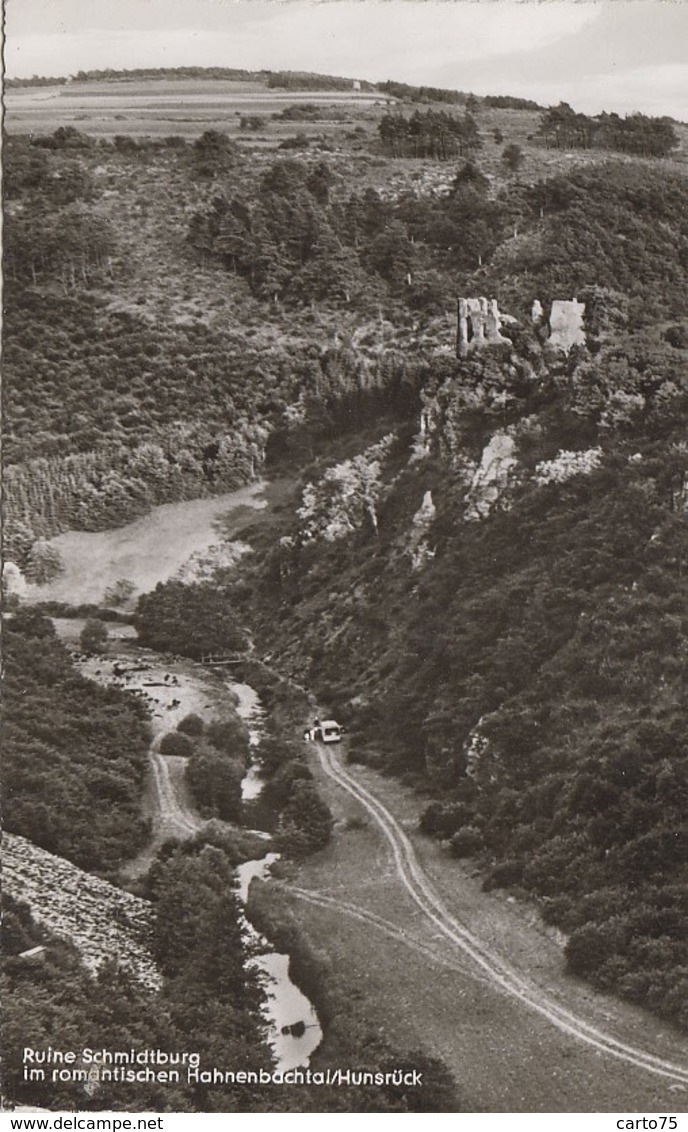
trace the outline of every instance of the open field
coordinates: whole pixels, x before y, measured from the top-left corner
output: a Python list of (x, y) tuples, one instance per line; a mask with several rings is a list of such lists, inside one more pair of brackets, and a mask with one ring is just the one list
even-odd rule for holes
[(148, 514), (119, 529), (99, 532), (68, 531), (52, 540), (65, 569), (48, 585), (28, 587), (23, 599), (30, 603), (38, 601), (97, 602), (102, 601), (105, 590), (122, 578), (130, 581), (133, 587), (131, 605), (135, 594), (153, 589), (157, 583), (168, 579), (183, 567), (193, 555), (208, 551), (214, 544), (226, 540), (234, 514), (241, 525), (249, 509), (261, 509), (265, 504), (261, 498), (262, 484), (256, 483), (227, 494), (208, 498), (161, 505)]
[[(186, 80), (144, 80), (128, 82), (102, 82), (74, 83), (64, 86), (13, 89), (6, 92), (6, 127), (9, 133), (49, 133), (62, 126), (74, 126), (97, 137), (109, 137), (120, 134), (135, 136), (162, 136), (169, 134), (194, 137), (207, 128), (238, 132), (241, 115), (271, 116), (296, 103), (316, 104), (325, 113), (329, 107), (337, 120), (343, 112), (345, 121), (305, 123), (308, 128), (347, 124), (346, 119), (358, 120), (361, 114), (375, 109), (377, 115), (388, 101), (385, 97), (362, 92), (314, 91), (301, 92), (270, 90), (258, 83)], [(271, 133), (275, 131), (276, 139), (296, 132), (304, 123), (292, 122), (269, 123)]]

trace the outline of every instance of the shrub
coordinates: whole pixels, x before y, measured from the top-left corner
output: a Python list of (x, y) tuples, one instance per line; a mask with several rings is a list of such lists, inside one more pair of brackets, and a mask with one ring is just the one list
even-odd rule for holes
[(102, 621), (95, 619), (88, 619), (85, 624), (81, 632), (79, 640), (82, 651), (88, 654), (95, 654), (103, 651), (108, 641), (108, 631), (106, 626)]
[(247, 759), (249, 740), (247, 729), (243, 722), (236, 714), (219, 720), (214, 720), (208, 724), (206, 731), (207, 742), (218, 751), (243, 759)]
[(483, 888), (487, 891), (493, 888), (507, 887), (521, 883), (523, 872), (523, 863), (515, 859), (509, 859), (493, 867), (489, 877), (485, 880)]
[(673, 347), (677, 349), (684, 349), (688, 348), (688, 327), (684, 324), (678, 324), (670, 326), (665, 332), (664, 335), (665, 340)]
[(202, 814), (220, 818), (225, 821), (235, 820), (240, 816), (242, 803), (241, 784), (244, 773), (243, 764), (209, 747), (200, 746), (190, 757), (186, 767), (185, 779)]
[(450, 841), (450, 846), (452, 855), (458, 858), (470, 857), (477, 853), (483, 846), (483, 836), (480, 830), (474, 826), (467, 826), (455, 832)]
[(194, 713), (190, 713), (181, 720), (177, 726), (177, 730), (189, 736), (197, 737), (203, 733), (204, 727), (204, 723), (201, 717)]
[(160, 744), (160, 753), (166, 755), (188, 757), (193, 753), (193, 744), (190, 738), (185, 734), (178, 732), (169, 732), (163, 738)]
[(605, 963), (625, 947), (626, 934), (620, 924), (609, 921), (601, 925), (588, 923), (573, 931), (565, 947), (565, 954), (568, 970), (577, 975), (589, 976), (599, 970)]
[(306, 780), (301, 780), (293, 784), (289, 799), (284, 808), (281, 816), (278, 833), (282, 845), (295, 856), (325, 847), (330, 839), (333, 826), (332, 815), (327, 805), (319, 796), (314, 785)]

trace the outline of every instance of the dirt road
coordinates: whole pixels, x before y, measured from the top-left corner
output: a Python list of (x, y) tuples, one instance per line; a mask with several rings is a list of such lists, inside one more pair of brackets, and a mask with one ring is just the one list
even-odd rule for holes
[(121, 869), (123, 878), (132, 879), (146, 872), (163, 842), (171, 838), (186, 839), (202, 829), (206, 822), (198, 813), (185, 783), (184, 773), (187, 760), (184, 756), (160, 755), (160, 744), (165, 735), (176, 731), (177, 725), (186, 715), (196, 714), (207, 722), (235, 709), (236, 700), (223, 679), (189, 660), (155, 653), (150, 650), (140, 649), (124, 640), (113, 640), (108, 655), (85, 658), (78, 666), (84, 675), (102, 684), (119, 686), (144, 699), (150, 711), (150, 724), (153, 735), (149, 755), (149, 770), (144, 795), (144, 812), (151, 821), (151, 838), (147, 846)]
[(418, 861), (408, 837), (388, 809), (345, 770), (331, 750), (319, 744), (318, 755), (325, 773), (355, 797), (374, 819), (390, 844), (398, 876), (409, 894), (431, 923), (469, 957), (495, 984), (544, 1017), (561, 1031), (592, 1046), (603, 1053), (683, 1084), (688, 1084), (688, 1066), (674, 1064), (639, 1048), (627, 1045), (604, 1033), (547, 998), (537, 986), (528, 983), (499, 956), (493, 953), (469, 930), (452, 915), (438, 897)]
[(679, 1033), (643, 1011), (596, 992), (564, 971), (562, 942), (527, 903), (514, 902), (503, 893), (485, 894), (471, 869), (449, 859), (435, 842), (416, 834), (418, 797), (398, 782), (365, 767), (345, 768), (332, 748), (312, 744), (313, 768), (338, 820), (338, 833), (327, 850), (302, 865), (293, 891), (308, 935), (358, 986), (383, 1032), (409, 1049), (420, 1047), (443, 1057), (477, 1111), (685, 1111), (688, 1081), (684, 1039)]

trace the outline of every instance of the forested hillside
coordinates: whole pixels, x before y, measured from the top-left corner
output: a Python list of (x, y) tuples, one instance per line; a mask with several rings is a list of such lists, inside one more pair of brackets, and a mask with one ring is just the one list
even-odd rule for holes
[(352, 729), (348, 757), (400, 774), (438, 797), (422, 813), (420, 828), (447, 841), (448, 852), (480, 861), (488, 886), (511, 886), (535, 895), (546, 918), (570, 934), (566, 952), (571, 969), (686, 1024), (686, 930), (684, 892), (688, 854), (684, 696), (686, 620), (686, 378), (678, 350), (651, 349), (652, 369), (610, 334), (594, 355), (558, 356), (522, 326), (500, 365), (486, 357), (453, 364), (453, 375), (424, 390), (423, 430), (365, 450), (355, 460), (311, 470), (283, 532), (254, 582), (252, 611), (269, 643)]
[(51, 621), (32, 611), (21, 612), (5, 623), (3, 635), (5, 668), (3, 691), (3, 778), (6, 828), (30, 839), (36, 844), (96, 873), (111, 873), (146, 840), (149, 830), (141, 815), (140, 802), (149, 741), (145, 710), (135, 698), (116, 688), (105, 689), (77, 674), (67, 651), (56, 636)]
[[(495, 293), (518, 314), (536, 291), (543, 301), (596, 285), (622, 293), (632, 327), (680, 318), (686, 306), (686, 242), (683, 167), (649, 162), (639, 179), (636, 165), (604, 163), (598, 150), (592, 165), (542, 180), (520, 176), (507, 163), (495, 176), (496, 145), (477, 118), (444, 111), (385, 117), (350, 150), (334, 150), (315, 132), (310, 153), (294, 159), (208, 131), (191, 144), (175, 138), (140, 143), (123, 135), (98, 142), (70, 126), (45, 137), (8, 139), (6, 162), (5, 315), (7, 555), (24, 567), (33, 541), (72, 526), (95, 530), (121, 523), (158, 503), (225, 490), (259, 473), (268, 435), (309, 405), (362, 390), (394, 387), (453, 345), (450, 315), (456, 293)], [(466, 137), (452, 153), (457, 166), (444, 190), (416, 185), (411, 163), (379, 157), (402, 126), (426, 161), (447, 157), (447, 137)], [(536, 147), (527, 160), (537, 168)]]

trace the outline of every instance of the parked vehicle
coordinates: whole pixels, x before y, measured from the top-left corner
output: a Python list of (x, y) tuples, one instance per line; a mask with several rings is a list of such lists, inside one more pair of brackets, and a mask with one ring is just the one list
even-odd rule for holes
[(317, 740), (325, 743), (340, 742), (346, 729), (333, 720), (329, 720), (321, 721), (316, 719), (312, 728), (308, 729), (304, 732), (304, 739), (307, 741), (313, 741)]

